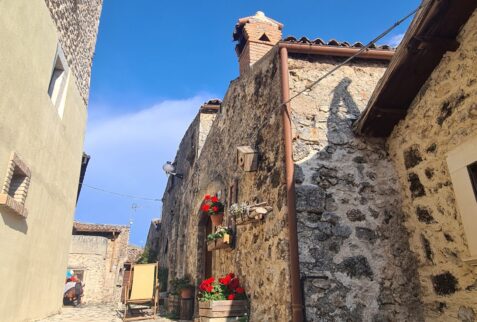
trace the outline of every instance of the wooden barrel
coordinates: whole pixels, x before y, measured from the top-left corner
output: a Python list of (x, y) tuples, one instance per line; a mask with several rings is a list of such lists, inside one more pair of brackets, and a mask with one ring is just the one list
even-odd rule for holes
[(168, 298), (168, 311), (169, 313), (173, 313), (178, 315), (180, 312), (180, 300), (178, 295), (169, 295)]
[(181, 299), (180, 302), (180, 319), (183, 320), (192, 320), (194, 312), (194, 298), (191, 298), (187, 299)]

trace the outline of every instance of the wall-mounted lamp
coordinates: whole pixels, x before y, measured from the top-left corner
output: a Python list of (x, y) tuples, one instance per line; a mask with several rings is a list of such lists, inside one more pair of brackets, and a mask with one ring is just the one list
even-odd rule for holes
[(178, 178), (183, 179), (183, 175), (175, 172), (176, 169), (175, 168), (176, 162), (173, 163), (169, 161), (167, 161), (166, 164), (163, 165), (163, 169), (167, 175), (171, 175)]

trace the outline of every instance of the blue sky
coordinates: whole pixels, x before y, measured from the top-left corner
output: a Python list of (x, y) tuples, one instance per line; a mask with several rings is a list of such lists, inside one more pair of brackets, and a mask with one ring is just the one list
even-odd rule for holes
[[(222, 98), (230, 81), (238, 76), (238, 66), (231, 35), (238, 18), (252, 15), (259, 10), (264, 11), (266, 15), (285, 24), (283, 36), (293, 35), (353, 42), (367, 42), (389, 27), (397, 20), (419, 5), (419, 0), (382, 1), (372, 0), (309, 0), (305, 1), (255, 0), (168, 1), (146, 0), (134, 1), (134, 6), (130, 0), (104, 0), (91, 82), (88, 128), (86, 135), (85, 151), (92, 156), (85, 180), (86, 184), (115, 192), (161, 199), (167, 179), (161, 169), (164, 162), (173, 159), (181, 138), (202, 102), (210, 98)], [(123, 198), (85, 187), (81, 194), (75, 218), (80, 221), (100, 223), (127, 224), (133, 220), (130, 242), (139, 246), (145, 242), (151, 219), (160, 217), (161, 202)], [(395, 30), (380, 43), (397, 44), (408, 26), (408, 22)], [(133, 204), (137, 206), (136, 210), (131, 209)]]

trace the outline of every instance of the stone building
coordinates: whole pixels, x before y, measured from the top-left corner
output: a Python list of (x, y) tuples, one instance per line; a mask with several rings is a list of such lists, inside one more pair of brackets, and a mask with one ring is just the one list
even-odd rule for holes
[(22, 321), (40, 318), (58, 312), (62, 304), (63, 287), (81, 167), (91, 68), (102, 4), (101, 0), (78, 1), (74, 0), (12, 0), (0, 2), (0, 85), (2, 92), (0, 99), (0, 110), (2, 114), (0, 121), (0, 213), (2, 220), (0, 227), (0, 247), (2, 251), (2, 263), (0, 267), (0, 283), (1, 287), (0, 316), (2, 321)]
[(120, 301), (123, 282), (124, 265), (129, 261), (129, 249), (128, 245), (129, 235), (129, 226), (93, 224), (74, 222), (72, 240), (68, 260), (68, 269), (72, 269), (78, 276), (85, 285), (84, 292), (83, 302), (88, 304), (101, 303), (117, 303)]
[[(474, 321), (477, 308), (474, 237), (471, 233), (477, 223), (470, 215), (477, 207), (476, 143), (477, 131), (476, 106), (477, 70), (473, 64), (477, 56), (475, 2), (447, 3), (431, 0), (418, 13), (396, 53), (387, 46), (371, 48), (303, 93), (308, 86), (359, 50), (364, 45), (290, 37), (280, 40), (283, 25), (259, 13), (239, 20), (234, 31), (241, 75), (232, 82), (222, 102), (215, 108), (207, 121), (203, 121), (203, 106), (185, 134), (176, 156), (176, 170), (184, 179), (171, 177), (165, 190), (159, 238), (159, 263), (169, 268), (170, 278), (190, 275), (196, 283), (204, 278), (233, 272), (240, 277), (249, 298), (251, 321)], [(214, 228), (199, 208), (206, 193), (217, 195), (226, 205), (225, 223), (234, 229), (235, 243), (233, 250), (206, 251), (206, 235)], [(265, 203), (273, 209), (262, 221), (239, 224), (231, 218), (228, 208), (234, 202)], [(245, 171), (237, 155), (238, 146), (247, 146), (257, 153), (256, 171)]]
[(152, 260), (152, 258), (157, 258), (158, 251), (159, 247), (159, 237), (161, 226), (161, 220), (157, 218), (153, 218), (151, 222), (148, 233), (146, 243), (144, 249), (148, 251), (149, 252), (149, 256)]

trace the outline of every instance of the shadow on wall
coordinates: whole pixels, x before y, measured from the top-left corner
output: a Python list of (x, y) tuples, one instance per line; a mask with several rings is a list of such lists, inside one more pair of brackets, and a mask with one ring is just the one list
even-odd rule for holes
[(28, 230), (28, 225), (26, 219), (22, 217), (6, 213), (1, 213), (1, 214), (4, 224), (13, 229), (24, 234), (27, 234)]
[[(296, 129), (300, 136), (294, 143), (295, 177), (297, 196), (297, 210), (300, 268), (302, 279), (307, 321), (317, 321), (323, 318), (350, 320), (413, 320), (421, 316), (419, 298), (420, 290), (417, 278), (417, 261), (409, 249), (408, 234), (404, 226), (401, 209), (400, 188), (392, 162), (388, 159), (383, 140), (357, 138), (352, 131), (353, 122), (360, 116), (360, 111), (350, 91), (351, 79), (345, 76), (332, 90), (332, 98), (328, 110), (318, 110), (310, 122), (310, 116), (294, 111), (295, 121), (301, 127)], [(310, 105), (323, 100), (311, 92)]]

